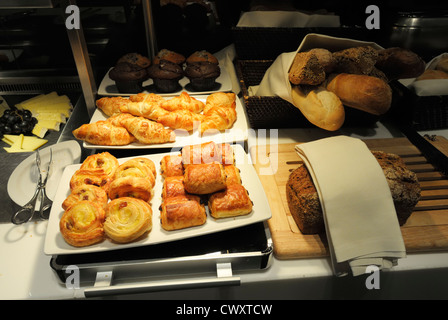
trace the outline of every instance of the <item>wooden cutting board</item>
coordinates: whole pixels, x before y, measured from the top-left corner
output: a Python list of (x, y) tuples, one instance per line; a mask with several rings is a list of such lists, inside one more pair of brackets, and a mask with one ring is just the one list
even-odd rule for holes
[[(294, 147), (297, 143), (273, 146), (260, 145), (252, 147), (250, 151), (254, 166), (264, 187), (272, 212), (272, 218), (268, 220), (274, 246), (274, 255), (279, 259), (290, 259), (320, 257), (324, 257), (329, 255), (325, 234), (315, 235), (305, 235), (300, 232), (290, 213), (286, 198), (286, 185), (290, 172), (303, 162), (295, 151)], [(401, 229), (407, 252), (441, 251), (448, 250), (448, 178), (436, 170), (426, 159), (417, 148), (405, 138), (393, 138), (389, 139), (369, 139), (363, 140), (371, 150), (377, 150), (397, 154), (401, 156), (410, 170), (414, 171), (417, 175), (422, 189), (421, 198), (412, 214), (406, 223)], [(443, 137), (437, 136), (430, 140), (439, 150), (448, 156), (448, 140)]]

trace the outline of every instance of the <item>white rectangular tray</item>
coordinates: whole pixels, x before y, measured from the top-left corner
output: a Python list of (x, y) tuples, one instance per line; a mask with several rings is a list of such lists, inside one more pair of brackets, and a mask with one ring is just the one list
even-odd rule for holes
[[(152, 220), (153, 224), (153, 228), (147, 237), (138, 241), (126, 244), (116, 244), (107, 239), (100, 243), (85, 247), (77, 248), (66, 243), (61, 234), (59, 228), (59, 222), (64, 212), (61, 206), (63, 202), (70, 192), (69, 186), (69, 182), (75, 171), (79, 168), (81, 164), (75, 164), (66, 167), (61, 178), (59, 186), (55, 196), (48, 223), (47, 231), (45, 240), (44, 251), (46, 255), (74, 254), (96, 252), (143, 246), (151, 245), (194, 237), (231, 229), (267, 220), (272, 217), (268, 201), (258, 176), (249, 157), (240, 144), (233, 145), (236, 160), (235, 165), (240, 169), (241, 173), (242, 183), (248, 191), (253, 204), (253, 210), (250, 214), (243, 216), (220, 219), (215, 219), (209, 215), (208, 209), (206, 206), (207, 220), (204, 225), (175, 231), (166, 231), (161, 227), (159, 207), (161, 203), (161, 199), (163, 180), (160, 174), (160, 162), (164, 155), (177, 153), (168, 153), (147, 155), (143, 156), (152, 160), (156, 166), (157, 172), (156, 184), (154, 188), (154, 197), (151, 202), (153, 214)], [(121, 164), (132, 157), (118, 159)]]
[[(189, 79), (186, 77), (180, 78), (179, 83), (180, 87), (178, 91), (167, 93), (158, 92), (155, 88), (153, 84), (153, 80), (149, 79), (143, 82), (143, 88), (145, 93), (154, 93), (163, 96), (174, 96), (178, 95), (181, 91), (185, 91), (191, 94), (199, 95), (211, 93), (216, 92), (227, 92), (232, 90), (232, 85), (230, 76), (225, 67), (221, 67), (221, 71), (220, 76), (216, 79), (216, 83), (214, 87), (210, 90), (204, 91), (196, 91), (191, 87)], [(101, 82), (98, 90), (98, 94), (104, 96), (129, 96), (134, 93), (123, 93), (119, 92), (115, 84), (114, 80), (110, 79), (109, 74), (111, 67), (106, 74)]]
[[(239, 98), (236, 98), (236, 105), (237, 119), (231, 128), (222, 132), (212, 132), (203, 136), (196, 130), (192, 132), (188, 132), (180, 129), (175, 130), (176, 138), (174, 142), (159, 144), (143, 144), (136, 142), (123, 146), (107, 146), (91, 144), (87, 142), (83, 142), (83, 147), (87, 149), (143, 149), (166, 148), (176, 148), (188, 145), (200, 144), (205, 141), (209, 141), (213, 140), (217, 143), (231, 143), (245, 141), (248, 139), (248, 124), (245, 111)], [(92, 123), (101, 120), (106, 120), (107, 116), (100, 110), (96, 109), (90, 121)], [(197, 99), (204, 102), (206, 101), (207, 95), (202, 95), (198, 96), (193, 96)], [(166, 99), (170, 99), (168, 96)]]

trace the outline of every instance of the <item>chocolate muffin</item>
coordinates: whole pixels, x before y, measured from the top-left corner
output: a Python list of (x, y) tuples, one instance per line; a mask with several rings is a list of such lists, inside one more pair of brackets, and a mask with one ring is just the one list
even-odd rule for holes
[(180, 65), (170, 62), (162, 60), (158, 64), (154, 64), (147, 69), (148, 75), (153, 81), (156, 91), (166, 93), (174, 92), (180, 89), (179, 81), (184, 75), (183, 69)]
[(166, 49), (161, 49), (158, 53), (154, 58), (153, 63), (156, 64), (160, 64), (161, 61), (166, 61), (171, 62), (177, 64), (181, 66), (185, 63), (186, 59), (183, 55), (173, 51)]
[(220, 63), (219, 62), (215, 56), (205, 50), (199, 50), (201, 51), (197, 51), (192, 54), (186, 59), (187, 65), (189, 64), (201, 62), (206, 62), (218, 65)]
[(193, 90), (198, 91), (204, 91), (211, 90), (215, 87), (216, 83), (216, 79), (220, 76), (220, 68), (217, 64), (208, 62), (197, 62), (188, 64), (185, 70), (185, 75), (190, 81)]
[(110, 79), (114, 80), (117, 88), (120, 93), (139, 93), (143, 91), (143, 83), (148, 77), (146, 69), (130, 63), (126, 62), (119, 62), (109, 73)]
[(138, 53), (128, 53), (123, 56), (117, 61), (117, 65), (119, 63), (125, 62), (136, 65), (141, 68), (145, 68), (150, 67), (151, 63), (150, 59)]

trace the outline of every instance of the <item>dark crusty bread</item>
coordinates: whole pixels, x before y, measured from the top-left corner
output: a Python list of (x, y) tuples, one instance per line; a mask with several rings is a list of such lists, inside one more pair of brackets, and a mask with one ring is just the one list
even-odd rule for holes
[(311, 52), (298, 52), (295, 57), (289, 71), (289, 79), (292, 84), (297, 85), (318, 85), (325, 81), (326, 74), (322, 65), (319, 61), (316, 55)]
[(417, 77), (423, 73), (425, 69), (425, 63), (422, 58), (415, 53), (409, 50), (403, 48), (393, 47), (378, 51), (378, 58), (376, 64), (377, 68), (385, 73), (389, 80), (404, 79), (409, 78), (413, 78)]
[(368, 46), (363, 46), (361, 47), (354, 47), (335, 52), (333, 53), (333, 57), (335, 60), (335, 73), (344, 73), (366, 75), (370, 75), (377, 61), (378, 55), (378, 51), (372, 47)]
[[(323, 232), (325, 228), (322, 211), (318, 195), (311, 177), (305, 165), (301, 165), (290, 174), (286, 187), (286, 195), (288, 204), (291, 214), (300, 230), (304, 234), (314, 234)], [(382, 168), (390, 188), (398, 219), (400, 226), (406, 222), (420, 198), (420, 187), (415, 173), (407, 169), (404, 163), (400, 157), (394, 154), (377, 151), (372, 151)]]

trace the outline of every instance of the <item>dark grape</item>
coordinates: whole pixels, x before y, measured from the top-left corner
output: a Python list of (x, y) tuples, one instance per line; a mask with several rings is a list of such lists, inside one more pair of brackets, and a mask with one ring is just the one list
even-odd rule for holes
[(38, 122), (36, 118), (34, 118), (29, 110), (20, 110), (14, 107), (4, 111), (3, 115), (0, 118), (0, 134), (27, 134), (31, 133), (36, 123)]

